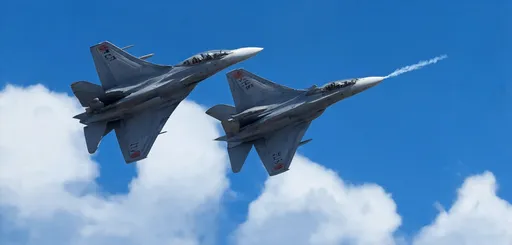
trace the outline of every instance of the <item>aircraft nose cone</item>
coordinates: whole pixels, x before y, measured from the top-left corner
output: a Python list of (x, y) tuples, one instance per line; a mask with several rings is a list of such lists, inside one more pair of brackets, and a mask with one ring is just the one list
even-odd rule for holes
[(238, 55), (251, 57), (255, 55), (263, 50), (263, 48), (259, 47), (244, 47), (246, 48), (241, 48), (236, 50), (236, 53), (238, 53)]
[(233, 63), (237, 63), (245, 60), (250, 58), (254, 56), (263, 50), (263, 48), (257, 47), (244, 47), (246, 48), (241, 48), (234, 50), (233, 51), (231, 55), (232, 56), (231, 58), (233, 61)]
[(385, 77), (373, 76), (375, 77), (365, 77), (360, 79), (357, 83), (367, 88), (372, 87), (376, 85), (385, 79)]

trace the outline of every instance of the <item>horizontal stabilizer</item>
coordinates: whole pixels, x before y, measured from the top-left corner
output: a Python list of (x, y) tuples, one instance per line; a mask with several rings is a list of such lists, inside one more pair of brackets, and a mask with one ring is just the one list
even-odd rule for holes
[(227, 141), (227, 136), (224, 135), (224, 136), (219, 137), (213, 140), (218, 141)]
[(234, 114), (236, 113), (235, 107), (223, 104), (219, 104), (212, 107), (206, 111), (206, 114), (210, 116), (215, 118), (220, 121), (224, 121), (228, 119)]
[(252, 147), (252, 143), (244, 143), (240, 144), (236, 143), (238, 145), (234, 146), (231, 146), (232, 143), (228, 143), (228, 152), (230, 160), (231, 166), (233, 172), (236, 173), (240, 172), (241, 169)]
[(74, 116), (73, 118), (77, 119), (81, 121), (87, 118), (88, 117), (88, 113), (85, 112)]
[(99, 97), (103, 95), (105, 93), (104, 92), (103, 88), (99, 85), (95, 84), (85, 81), (79, 81), (71, 84), (71, 88), (75, 96), (83, 107), (89, 107), (91, 103), (94, 99)]
[(223, 128), (226, 133), (226, 135), (228, 138), (233, 136), (234, 134), (239, 132), (240, 128), (240, 125), (238, 121), (222, 121), (221, 124)]
[(87, 125), (89, 126), (84, 127), (84, 134), (88, 150), (89, 153), (92, 154), (96, 151), (102, 138), (104, 135), (107, 128), (107, 122), (96, 122), (98, 123), (94, 123)]
[(223, 141), (224, 141), (235, 133), (239, 131), (240, 125), (238, 121), (227, 120), (231, 118), (231, 117), (235, 112), (235, 108), (232, 106), (221, 104), (212, 107), (206, 111), (206, 114), (220, 121), (223, 128), (226, 133), (226, 136), (221, 137), (214, 140)]

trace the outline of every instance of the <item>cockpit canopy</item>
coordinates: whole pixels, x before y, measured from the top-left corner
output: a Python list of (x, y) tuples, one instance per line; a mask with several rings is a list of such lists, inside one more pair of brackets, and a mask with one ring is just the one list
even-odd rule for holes
[(194, 65), (205, 62), (210, 60), (214, 60), (219, 59), (230, 54), (230, 50), (210, 50), (212, 51), (208, 51), (194, 55), (180, 63), (180, 65), (191, 66), (189, 65)]
[(320, 88), (324, 91), (329, 91), (337, 89), (339, 89), (352, 85), (356, 83), (358, 79), (356, 78), (354, 79), (350, 79), (338, 81), (332, 82), (325, 85)]

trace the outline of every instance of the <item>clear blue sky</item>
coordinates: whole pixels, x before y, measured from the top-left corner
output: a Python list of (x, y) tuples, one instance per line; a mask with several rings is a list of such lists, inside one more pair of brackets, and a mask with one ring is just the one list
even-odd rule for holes
[[(437, 214), (431, 205), (437, 200), (446, 207), (452, 203), (456, 189), (468, 175), (490, 170), (494, 173), (500, 184), (499, 196), (512, 201), (512, 153), (511, 149), (512, 123), (510, 72), (511, 56), (511, 3), (507, 0), (483, 1), (449, 1), (443, 0), (421, 1), (266, 1), (138, 1), (5, 1), (0, 6), (0, 86), (10, 83), (25, 85), (41, 83), (55, 91), (71, 93), (69, 83), (79, 80), (98, 82), (88, 47), (106, 39), (120, 46), (136, 44), (129, 52), (139, 55), (155, 52), (152, 63), (174, 64), (198, 52), (213, 49), (231, 49), (246, 46), (265, 47), (256, 57), (230, 68), (242, 67), (271, 80), (297, 89), (345, 78), (385, 75), (397, 68), (443, 54), (450, 57), (435, 65), (391, 79), (363, 93), (335, 105), (314, 122), (305, 136), (314, 140), (300, 149), (300, 153), (337, 171), (344, 180), (353, 183), (373, 182), (382, 186), (393, 195), (403, 219), (401, 231), (407, 234), (430, 222)], [(241, 174), (228, 174), (233, 189), (244, 194), (248, 199), (226, 202), (230, 223), (239, 223), (245, 218), (248, 203), (257, 196), (267, 175), (253, 150)], [(97, 159), (101, 165), (100, 185), (111, 193), (126, 192), (128, 183), (135, 173), (135, 165), (125, 165), (113, 135), (108, 136)], [(208, 107), (220, 103), (233, 104), (223, 71), (199, 85), (188, 98)], [(232, 228), (226, 224), (225, 232)]]

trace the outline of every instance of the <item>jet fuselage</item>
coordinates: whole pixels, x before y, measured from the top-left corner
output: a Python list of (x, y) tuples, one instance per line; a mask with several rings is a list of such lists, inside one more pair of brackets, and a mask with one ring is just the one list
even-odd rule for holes
[(361, 92), (377, 84), (385, 78), (382, 77), (367, 77), (363, 78), (350, 80), (348, 86), (336, 88), (335, 85), (329, 89), (330, 84), (320, 88), (315, 87), (307, 90), (295, 97), (282, 103), (271, 105), (254, 107), (235, 115), (229, 120), (239, 122), (239, 131), (234, 135), (226, 140), (230, 142), (249, 142), (261, 138), (265, 135), (273, 132), (287, 126), (297, 124), (314, 120), (318, 117), (330, 106), (337, 102)]
[(169, 104), (175, 104), (179, 103), (186, 98), (198, 83), (214, 75), (218, 72), (228, 67), (251, 57), (255, 55), (263, 49), (260, 48), (239, 48), (241, 49), (230, 50), (228, 54), (219, 59), (208, 60), (204, 62), (195, 64), (186, 61), (161, 72), (150, 77), (133, 78), (140, 81), (127, 86), (114, 88), (107, 90), (103, 96), (98, 98), (100, 102), (98, 108), (89, 108), (90, 112), (87, 118), (80, 121), (85, 124), (101, 121), (113, 121), (121, 119), (127, 115), (139, 112), (143, 110), (157, 106), (165, 106)]

